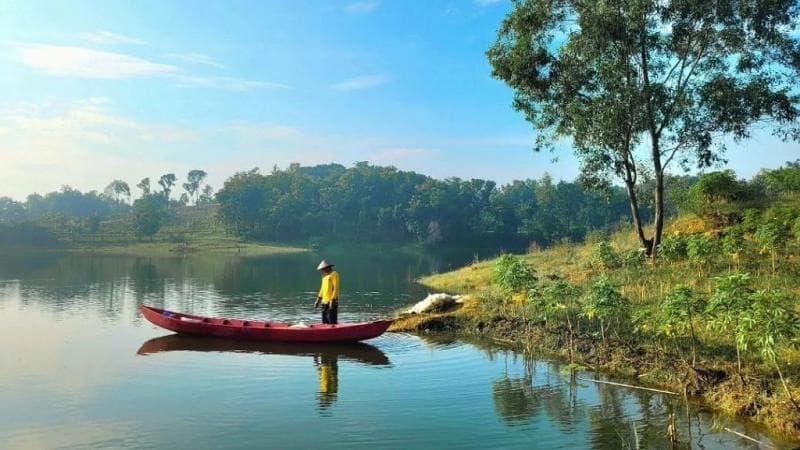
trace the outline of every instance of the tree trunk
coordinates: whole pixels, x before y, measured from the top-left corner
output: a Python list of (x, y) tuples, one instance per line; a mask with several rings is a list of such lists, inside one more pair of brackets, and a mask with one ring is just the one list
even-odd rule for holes
[(651, 253), (652, 245), (652, 240), (647, 239), (644, 234), (643, 225), (641, 219), (637, 195), (636, 195), (634, 183), (628, 179), (626, 179), (626, 186), (634, 224), (640, 244), (645, 250), (648, 255)]
[(654, 229), (651, 244), (651, 251), (650, 255), (654, 260), (657, 256), (657, 250), (662, 238), (664, 223), (664, 175), (660, 160), (660, 155), (657, 155), (658, 149), (658, 144), (654, 142), (654, 165), (656, 169), (655, 205)]

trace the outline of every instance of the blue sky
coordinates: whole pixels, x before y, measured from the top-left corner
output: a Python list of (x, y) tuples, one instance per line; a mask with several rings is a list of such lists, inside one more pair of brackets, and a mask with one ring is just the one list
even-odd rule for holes
[[(170, 171), (182, 178), (189, 169), (205, 169), (215, 189), (232, 173), (258, 166), (265, 170), (295, 161), (305, 164), (336, 162), (348, 165), (361, 160), (408, 169), (438, 177), (487, 178), (502, 182), (550, 173), (557, 178), (573, 179), (579, 166), (566, 150), (554, 164), (552, 154), (532, 154), (533, 130), (511, 106), (512, 93), (502, 82), (492, 79), (484, 54), (510, 4), (505, 1), (246, 1), (224, 2), (149, 1), (47, 2), (6, 0), (0, 7), (0, 194), (20, 199), (32, 191), (48, 192), (66, 183), (80, 189), (101, 189), (114, 177), (133, 184), (146, 175), (155, 178)], [(762, 167), (774, 167), (800, 156), (798, 145), (781, 143), (764, 130), (749, 142), (730, 148), (730, 166), (746, 177)]]

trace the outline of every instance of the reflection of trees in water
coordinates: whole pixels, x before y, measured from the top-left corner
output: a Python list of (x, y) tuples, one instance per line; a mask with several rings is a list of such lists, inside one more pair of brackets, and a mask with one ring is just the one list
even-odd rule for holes
[[(524, 373), (517, 375), (509, 375), (507, 367), (504, 374), (492, 382), (493, 399), (496, 412), (509, 426), (529, 425), (535, 417), (545, 414), (549, 420), (567, 433), (583, 428), (588, 429), (592, 448), (634, 448), (637, 438), (641, 448), (671, 448), (666, 432), (669, 415), (674, 412), (679, 423), (681, 440), (687, 448), (692, 438), (685, 424), (688, 412), (680, 401), (647, 391), (632, 390), (599, 384), (584, 386), (580, 389), (596, 389), (597, 401), (590, 404), (578, 397), (578, 378), (576, 373), (560, 374), (557, 363), (538, 363), (513, 352), (498, 351), (489, 342), (482, 348), (492, 360), (501, 355), (514, 363), (521, 357)], [(695, 435), (695, 445), (699, 445), (703, 438)], [(698, 423), (695, 433), (702, 428)], [(636, 436), (632, 429), (636, 425)], [(443, 342), (433, 340), (439, 345)]]
[(552, 377), (550, 365), (545, 366), (544, 383), (536, 387), (536, 376), (537, 362), (533, 360), (524, 360), (525, 374), (521, 377), (509, 377), (507, 372), (493, 382), (493, 395), (496, 411), (509, 425), (519, 425), (529, 423), (533, 417), (543, 411), (563, 429), (569, 429), (582, 417), (585, 406), (577, 402), (577, 380), (574, 374), (570, 376), (568, 383), (564, 383), (558, 373)]
[(136, 258), (130, 270), (131, 285), (137, 304), (146, 303), (159, 307), (164, 307), (165, 280), (159, 273), (158, 269), (151, 259), (147, 258)]
[[(680, 422), (685, 421), (687, 411), (682, 408), (679, 399), (672, 400), (661, 395), (646, 391), (634, 390), (598, 384), (596, 388), (600, 402), (599, 406), (591, 410), (592, 444), (593, 448), (608, 448), (633, 447), (638, 438), (641, 448), (672, 448), (666, 432), (670, 413), (675, 413), (680, 430), (684, 430)], [(689, 432), (679, 431), (682, 444), (678, 448), (691, 448)], [(635, 425), (637, 434), (632, 431)], [(699, 442), (694, 443), (701, 447)]]
[(319, 405), (318, 407), (320, 411), (325, 411), (334, 405), (338, 397), (338, 355), (335, 353), (323, 353), (314, 356), (314, 363), (317, 367), (319, 378), (319, 391), (317, 396)]

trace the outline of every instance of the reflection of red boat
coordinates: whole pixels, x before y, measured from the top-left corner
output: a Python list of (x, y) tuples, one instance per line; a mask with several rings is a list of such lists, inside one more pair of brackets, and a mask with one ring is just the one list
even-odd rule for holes
[(140, 309), (147, 320), (163, 328), (179, 333), (245, 340), (289, 342), (337, 342), (358, 341), (374, 338), (384, 333), (391, 324), (392, 320), (384, 320), (371, 322), (336, 324), (338, 325), (318, 324), (306, 326), (293, 326), (287, 323), (254, 321), (235, 319), (211, 318), (189, 315), (155, 308), (140, 304)]
[(281, 355), (308, 356), (328, 361), (337, 360), (353, 361), (368, 365), (381, 366), (391, 366), (388, 358), (380, 349), (362, 342), (324, 343), (239, 341), (239, 340), (176, 334), (171, 334), (148, 340), (143, 343), (136, 353), (140, 355), (149, 355), (164, 352), (181, 351), (250, 353), (268, 355)]

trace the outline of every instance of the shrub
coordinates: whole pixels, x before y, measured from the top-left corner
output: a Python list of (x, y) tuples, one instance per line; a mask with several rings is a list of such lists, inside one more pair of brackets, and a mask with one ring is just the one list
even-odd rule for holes
[(695, 295), (691, 289), (685, 286), (678, 285), (668, 294), (660, 309), (660, 320), (659, 333), (671, 337), (690, 338), (692, 357), (692, 365), (696, 366), (696, 334), (694, 328), (694, 320), (704, 313), (706, 305), (704, 299)]
[(721, 242), (723, 251), (728, 255), (738, 268), (741, 255), (744, 251), (746, 242), (743, 234), (740, 229), (735, 228), (731, 228), (727, 234), (723, 237)]
[(740, 353), (745, 343), (737, 333), (741, 329), (740, 322), (743, 313), (748, 307), (750, 295), (752, 294), (750, 273), (736, 273), (716, 278), (714, 292), (709, 301), (706, 310), (709, 317), (708, 326), (712, 330), (729, 335), (736, 334), (737, 365), (741, 373), (741, 357)]
[(793, 232), (796, 240), (800, 242), (800, 218), (799, 216), (793, 225)]
[(788, 232), (788, 227), (775, 219), (758, 227), (754, 237), (761, 248), (761, 252), (770, 252), (772, 259), (772, 271), (775, 272), (776, 268), (776, 258), (778, 253), (786, 244), (789, 237)]
[(630, 249), (626, 251), (622, 257), (622, 262), (625, 267), (631, 268), (635, 268), (640, 267), (645, 264), (646, 260), (646, 256), (644, 250), (639, 248), (634, 249)]
[(735, 174), (731, 169), (726, 171), (712, 172), (702, 176), (689, 192), (689, 203), (693, 212), (700, 216), (728, 222), (736, 218), (738, 212), (735, 208), (731, 207), (731, 203), (745, 200), (747, 196), (747, 187), (745, 183), (736, 179)]
[(593, 246), (591, 260), (591, 265), (596, 268), (608, 269), (618, 267), (620, 264), (620, 256), (608, 241), (600, 241)]
[(583, 310), (583, 315), (591, 320), (599, 320), (602, 339), (605, 341), (606, 322), (613, 317), (618, 318), (617, 322), (628, 317), (629, 313), (629, 302), (619, 291), (616, 285), (609, 279), (607, 275), (603, 274), (592, 284), (584, 299)]
[(687, 256), (687, 244), (686, 239), (678, 235), (673, 236), (669, 236), (663, 239), (659, 248), (659, 255), (665, 260), (674, 262), (682, 259)]
[(716, 249), (715, 240), (704, 234), (691, 235), (687, 240), (687, 255), (691, 263), (697, 266), (704, 267), (708, 266), (712, 260)]
[(493, 276), (493, 282), (503, 290), (508, 295), (524, 293), (527, 294), (531, 289), (535, 289), (538, 281), (535, 269), (528, 263), (517, 257), (507, 254), (503, 254), (494, 267)]

